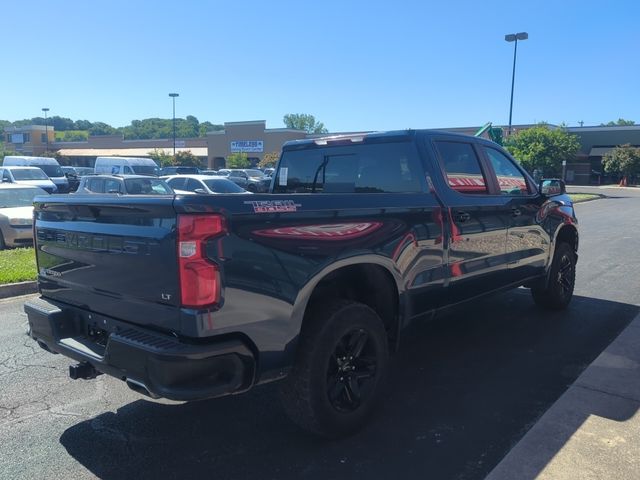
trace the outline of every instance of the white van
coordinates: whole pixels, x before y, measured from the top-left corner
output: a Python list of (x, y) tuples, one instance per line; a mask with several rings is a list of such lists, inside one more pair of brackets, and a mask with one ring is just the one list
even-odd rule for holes
[(0, 166), (0, 183), (12, 183), (22, 185), (28, 185), (40, 187), (48, 193), (56, 193), (57, 189), (56, 185), (51, 180), (44, 172), (43, 170), (37, 167), (17, 166)]
[(53, 182), (57, 188), (57, 193), (69, 193), (69, 184), (67, 179), (57, 160), (53, 158), (47, 157), (19, 156), (5, 156), (3, 162), (2, 166), (28, 166), (40, 168)]
[(156, 163), (151, 159), (147, 158), (125, 157), (96, 157), (95, 166), (94, 170), (95, 174), (130, 174), (149, 175), (151, 176), (158, 175), (159, 169)]

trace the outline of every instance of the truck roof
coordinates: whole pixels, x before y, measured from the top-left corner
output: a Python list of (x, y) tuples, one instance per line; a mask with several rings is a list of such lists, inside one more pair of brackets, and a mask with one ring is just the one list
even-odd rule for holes
[(467, 139), (472, 138), (482, 141), (491, 142), (480, 137), (471, 137), (468, 135), (440, 130), (422, 129), (417, 130), (409, 129), (404, 130), (382, 131), (343, 134), (322, 136), (298, 140), (293, 140), (286, 142), (283, 146), (283, 150), (295, 150), (319, 146), (336, 145), (354, 143), (372, 143), (394, 141), (406, 141), (418, 135), (432, 135), (458, 137)]

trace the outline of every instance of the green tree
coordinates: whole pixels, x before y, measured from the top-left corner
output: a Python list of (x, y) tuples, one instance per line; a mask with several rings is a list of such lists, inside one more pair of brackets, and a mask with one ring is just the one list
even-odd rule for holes
[(208, 131), (217, 131), (224, 130), (224, 125), (214, 124), (208, 121), (206, 121), (199, 124), (199, 137), (205, 137)]
[(63, 155), (58, 151), (54, 151), (56, 152), (44, 152), (49, 154), (43, 156), (51, 156), (55, 158), (61, 166), (69, 166), (73, 165), (69, 157)]
[(609, 121), (607, 124), (601, 123), (601, 126), (630, 126), (635, 125), (635, 121), (631, 120), (626, 120), (622, 118), (620, 118), (616, 121)]
[(174, 163), (176, 165), (201, 167), (201, 162), (191, 151), (187, 150), (188, 151), (183, 151), (177, 152), (175, 156)]
[(274, 168), (278, 161), (280, 156), (280, 152), (275, 151), (268, 153), (264, 154), (263, 159), (259, 162), (258, 167), (263, 168)]
[(160, 167), (172, 166), (174, 161), (173, 156), (167, 153), (162, 149), (157, 149), (157, 148), (152, 151), (148, 153), (149, 157), (155, 161)]
[(287, 128), (307, 131), (307, 133), (327, 133), (328, 131), (322, 122), (318, 122), (313, 115), (307, 114), (287, 114), (283, 117), (283, 121)]
[(226, 157), (226, 168), (239, 168), (241, 169), (250, 167), (250, 162), (248, 159), (247, 153), (243, 152), (239, 152), (237, 153), (233, 153)]
[(623, 177), (635, 177), (640, 175), (640, 148), (634, 147), (629, 144), (625, 144), (616, 147), (605, 155), (602, 160), (603, 165), (605, 172), (617, 174)]
[(14, 150), (10, 150), (3, 142), (0, 142), (0, 160), (5, 158), (3, 157), (8, 156), (16, 155), (17, 154)]
[(97, 135), (112, 135), (118, 132), (117, 130), (111, 126), (105, 123), (101, 122), (94, 122), (89, 130), (89, 134), (94, 136)]
[(560, 175), (562, 162), (573, 160), (580, 147), (577, 135), (570, 134), (564, 127), (552, 129), (544, 122), (534, 127), (520, 131), (506, 139), (505, 146), (514, 157), (530, 172), (537, 169), (543, 172), (545, 176)]
[(92, 123), (90, 121), (86, 120), (78, 120), (74, 122), (74, 130), (83, 130), (87, 131), (88, 130), (92, 127)]

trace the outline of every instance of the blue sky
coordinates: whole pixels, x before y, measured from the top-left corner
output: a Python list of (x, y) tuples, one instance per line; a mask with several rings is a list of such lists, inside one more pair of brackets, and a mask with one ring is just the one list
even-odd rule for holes
[(547, 122), (592, 125), (622, 117), (640, 122), (640, 1), (452, 1), (448, 2), (358, 1), (297, 2), (291, 1), (86, 1), (7, 3), (2, 5), (3, 72), (0, 76), (0, 119), (16, 120), (41, 115), (41, 107), (48, 106), (51, 114), (124, 126), (134, 119), (171, 116), (170, 92), (177, 91), (176, 117), (191, 115), (214, 122), (266, 119), (268, 127), (280, 127), (285, 113), (311, 113), (333, 131), (444, 127), (507, 123), (514, 43), (505, 43), (503, 34), (527, 30), (530, 39), (519, 43), (513, 123)]

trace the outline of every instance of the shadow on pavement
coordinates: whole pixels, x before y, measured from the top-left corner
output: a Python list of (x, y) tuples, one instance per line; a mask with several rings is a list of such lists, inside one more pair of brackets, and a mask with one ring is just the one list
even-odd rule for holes
[(375, 418), (365, 430), (348, 439), (329, 443), (306, 435), (288, 421), (279, 405), (276, 385), (262, 386), (245, 395), (180, 405), (169, 405), (140, 400), (74, 425), (65, 431), (59, 440), (69, 454), (98, 477), (108, 479), (128, 477), (270, 479), (327, 478), (483, 478), (594, 359), (627, 325), (639, 311), (637, 306), (577, 296), (568, 312), (550, 313), (535, 307), (524, 288), (461, 307), (431, 322), (412, 326), (404, 335), (402, 348), (393, 360), (388, 391)]

